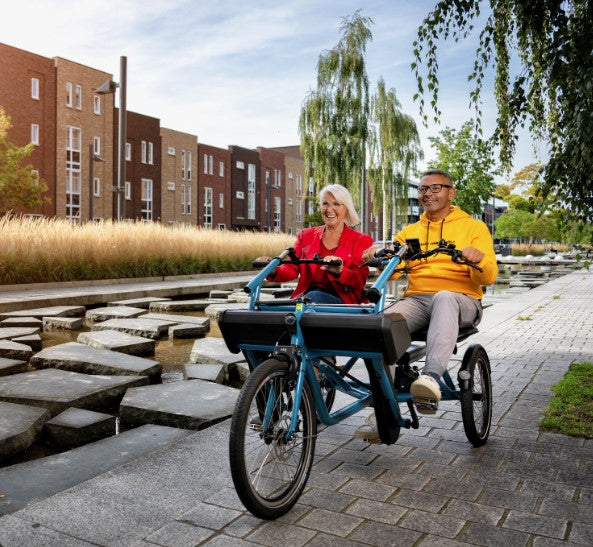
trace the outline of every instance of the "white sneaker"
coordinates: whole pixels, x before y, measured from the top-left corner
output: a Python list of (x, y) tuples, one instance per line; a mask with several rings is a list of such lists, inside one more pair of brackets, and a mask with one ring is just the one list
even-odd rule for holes
[(434, 414), (438, 408), (438, 404), (441, 398), (441, 391), (438, 383), (431, 375), (422, 375), (411, 384), (410, 393), (414, 396), (416, 408), (420, 413), (427, 414)]
[(370, 443), (381, 443), (381, 440), (379, 436), (378, 431), (375, 413), (373, 412), (366, 418), (366, 423), (359, 427), (355, 432), (354, 437), (359, 438), (366, 441)]

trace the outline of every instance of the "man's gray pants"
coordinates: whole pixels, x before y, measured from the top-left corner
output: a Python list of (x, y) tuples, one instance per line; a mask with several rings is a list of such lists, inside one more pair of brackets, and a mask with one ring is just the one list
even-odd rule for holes
[(460, 327), (477, 326), (482, 318), (482, 306), (479, 300), (463, 294), (449, 291), (440, 291), (434, 294), (420, 294), (412, 295), (396, 302), (384, 310), (384, 314), (398, 313), (403, 316), (410, 332), (417, 331), (428, 327), (426, 340), (427, 350), (423, 373), (434, 373), (441, 377), (445, 370), (454, 350)]

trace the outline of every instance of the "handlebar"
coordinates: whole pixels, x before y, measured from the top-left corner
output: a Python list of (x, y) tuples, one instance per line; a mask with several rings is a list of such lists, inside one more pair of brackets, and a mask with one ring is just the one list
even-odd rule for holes
[[(272, 260), (276, 259), (279, 261), (278, 265), (283, 264), (290, 264), (294, 265), (307, 264), (314, 264), (326, 266), (339, 266), (344, 262), (339, 258), (326, 261), (319, 254), (315, 254), (312, 258), (300, 258), (298, 256), (293, 248), (289, 248)], [(269, 265), (271, 261), (254, 261), (252, 264), (254, 268), (263, 268)]]

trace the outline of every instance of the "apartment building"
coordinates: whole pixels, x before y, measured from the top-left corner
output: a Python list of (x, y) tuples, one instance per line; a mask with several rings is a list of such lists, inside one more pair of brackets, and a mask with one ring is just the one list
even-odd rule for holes
[(216, 147), (211, 145), (198, 143), (198, 224), (209, 228), (226, 229), (232, 227), (231, 170), (231, 154), (230, 150)]
[(284, 230), (289, 234), (297, 234), (303, 227), (306, 197), (306, 189), (304, 185), (305, 175), (305, 167), (304, 160), (300, 152), (300, 148), (297, 144), (296, 146), (274, 147), (273, 150), (284, 154), (284, 166), (286, 175), (285, 184), (284, 225)]
[(18, 146), (25, 146), (31, 142), (35, 143), (35, 148), (28, 160), (32, 167), (48, 185), (47, 196), (51, 202), (34, 211), (17, 211), (37, 215), (54, 216), (56, 204), (56, 72), (54, 60), (0, 43), (0, 105), (11, 119), (12, 126), (8, 134), (8, 140)]
[(180, 132), (172, 129), (160, 128), (161, 144), (161, 179), (162, 183), (160, 188), (161, 202), (161, 223), (166, 224), (177, 224), (194, 225), (198, 224), (199, 210), (197, 206), (198, 186), (198, 151), (197, 136), (192, 134)]
[[(144, 221), (161, 221), (161, 150), (160, 119), (133, 112), (127, 111), (126, 158), (126, 175), (122, 213), (122, 219)], [(119, 119), (118, 109), (115, 108), (113, 120), (114, 128), (113, 136), (118, 134)], [(117, 193), (113, 192), (113, 206), (116, 211)], [(113, 180), (117, 180), (117, 164), (113, 171)]]
[(257, 148), (260, 158), (260, 206), (261, 216), (260, 221), (263, 231), (278, 233), (285, 230), (284, 214), (285, 194), (285, 168), (284, 161), (285, 157), (282, 153), (269, 148), (259, 147)]
[(261, 170), (259, 152), (236, 145), (230, 145), (229, 149), (231, 156), (231, 229), (236, 230), (253, 230), (258, 231), (262, 229), (261, 220), (261, 189), (259, 183)]

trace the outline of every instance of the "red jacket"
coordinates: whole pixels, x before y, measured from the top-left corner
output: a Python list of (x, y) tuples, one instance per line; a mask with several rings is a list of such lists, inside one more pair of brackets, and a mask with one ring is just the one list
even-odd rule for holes
[[(339, 241), (338, 247), (332, 250), (332, 254), (341, 258), (343, 262), (343, 272), (338, 276), (328, 275), (337, 295), (347, 304), (357, 304), (364, 301), (362, 294), (369, 271), (367, 266), (359, 268), (363, 251), (372, 246), (373, 241), (371, 237), (345, 226)], [(284, 264), (276, 268), (273, 280), (280, 282), (292, 280), (299, 277), (297, 286), (292, 295), (292, 299), (307, 291), (313, 279), (314, 269), (320, 267), (313, 264), (303, 264), (298, 267), (290, 264)], [(315, 254), (320, 252), (321, 240), (325, 227), (319, 226), (304, 229), (299, 233), (294, 247), (297, 255), (301, 258), (312, 258)]]

